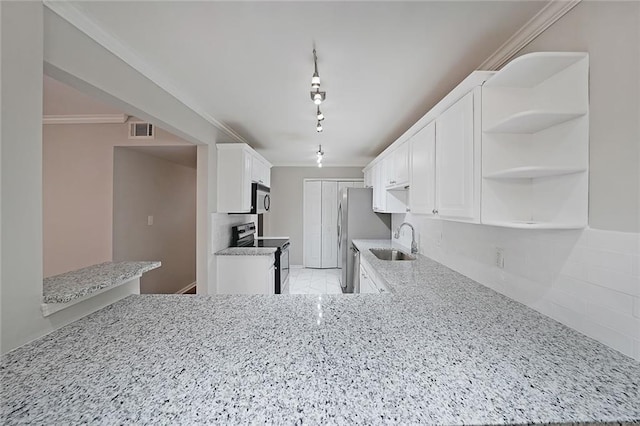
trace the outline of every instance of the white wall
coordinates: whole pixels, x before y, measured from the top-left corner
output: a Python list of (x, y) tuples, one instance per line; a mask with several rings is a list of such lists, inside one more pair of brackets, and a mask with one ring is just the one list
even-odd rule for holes
[(0, 2), (1, 22), (1, 107), (2, 122), (1, 135), (2, 215), (1, 255), (2, 331), (0, 349), (3, 353), (18, 345), (43, 334), (45, 328), (39, 308), (42, 296), (42, 172), (41, 168), (42, 148), (41, 144), (42, 134), (41, 120), (42, 110), (42, 39), (42, 5), (34, 2)]
[(362, 167), (272, 167), (271, 172), (271, 209), (264, 217), (264, 236), (289, 236), (291, 241), (290, 252), (290, 264), (295, 265), (303, 265), (303, 191), (305, 178), (363, 178)]
[(58, 124), (43, 126), (43, 245), (44, 277), (50, 276), (111, 260), (113, 252), (113, 220), (114, 146), (180, 145), (193, 145), (156, 127), (156, 139), (143, 141), (128, 139), (128, 124)]
[[(201, 144), (214, 144), (217, 133), (215, 127), (95, 42), (48, 10), (39, 2), (0, 2), (1, 26), (2, 148), (1, 162), (2, 203), (1, 268), (2, 322), (0, 352), (4, 353), (105, 306), (131, 293), (132, 288), (122, 286), (44, 318), (40, 312), (43, 273), (42, 212), (42, 101), (43, 62), (48, 74), (131, 115), (150, 121), (188, 141)], [(208, 183), (206, 189), (201, 185), (197, 190), (207, 194), (206, 212), (198, 212), (198, 232), (209, 236), (209, 222), (202, 219), (215, 211), (215, 197), (208, 194), (215, 187), (215, 166), (203, 168), (203, 177), (199, 174), (198, 184)], [(204, 287), (215, 287), (215, 276), (200, 259), (198, 276), (210, 281)]]
[[(162, 267), (144, 274), (140, 281), (140, 294), (169, 294), (178, 292), (196, 281), (196, 166), (190, 167), (126, 147), (116, 147), (114, 151), (113, 171), (113, 260), (161, 260)], [(195, 153), (196, 146), (182, 147)], [(153, 217), (153, 225), (148, 225), (148, 215)]]

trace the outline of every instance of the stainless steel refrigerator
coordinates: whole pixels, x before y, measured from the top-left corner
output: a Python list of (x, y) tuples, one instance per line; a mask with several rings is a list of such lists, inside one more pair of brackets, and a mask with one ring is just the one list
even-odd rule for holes
[(344, 188), (339, 200), (338, 213), (338, 246), (342, 269), (340, 277), (340, 282), (343, 293), (354, 293), (354, 281), (353, 276), (354, 260), (351, 254), (352, 239), (391, 239), (391, 215), (375, 213), (372, 207), (372, 200), (373, 194), (371, 188)]

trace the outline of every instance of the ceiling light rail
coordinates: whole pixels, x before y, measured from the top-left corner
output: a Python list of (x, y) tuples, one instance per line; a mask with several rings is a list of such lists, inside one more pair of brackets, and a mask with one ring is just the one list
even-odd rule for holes
[(318, 72), (317, 57), (316, 49), (314, 47), (313, 51), (314, 65), (314, 72), (311, 81), (311, 88), (310, 95), (311, 99), (317, 107), (316, 114), (317, 123), (316, 130), (319, 134), (323, 131), (323, 127), (321, 122), (326, 118), (320, 109), (320, 105), (326, 100), (326, 92), (320, 90), (321, 80)]

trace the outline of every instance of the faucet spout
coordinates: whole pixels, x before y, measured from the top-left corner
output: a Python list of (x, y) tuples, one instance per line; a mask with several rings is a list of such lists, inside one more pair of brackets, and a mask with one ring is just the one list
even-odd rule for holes
[(411, 253), (414, 254), (418, 253), (418, 247), (415, 238), (415, 230), (413, 226), (409, 223), (407, 222), (403, 222), (397, 229), (394, 235), (394, 238), (398, 239), (400, 236), (400, 232), (403, 226), (407, 226), (411, 229), (412, 235), (411, 249)]

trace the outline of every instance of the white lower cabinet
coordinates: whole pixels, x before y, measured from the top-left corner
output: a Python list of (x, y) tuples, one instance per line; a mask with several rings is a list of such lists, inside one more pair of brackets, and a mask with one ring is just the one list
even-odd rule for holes
[(374, 274), (370, 273), (368, 268), (365, 265), (361, 260), (359, 276), (360, 286), (360, 294), (376, 294), (385, 293), (389, 292), (388, 288), (383, 284), (380, 279), (376, 279)]
[(275, 258), (273, 254), (264, 256), (232, 255), (221, 255), (217, 256), (217, 294), (275, 294)]

